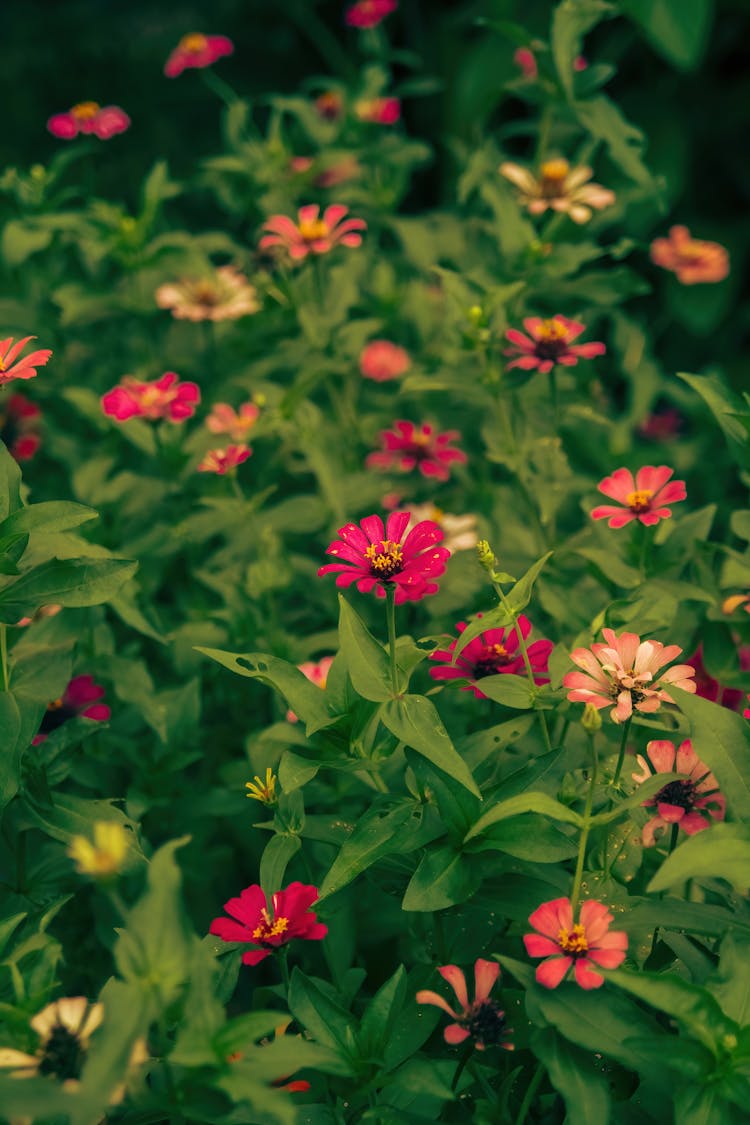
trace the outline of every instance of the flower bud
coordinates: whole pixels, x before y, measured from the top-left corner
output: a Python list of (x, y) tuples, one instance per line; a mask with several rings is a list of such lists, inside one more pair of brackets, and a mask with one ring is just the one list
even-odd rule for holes
[(593, 734), (599, 731), (602, 726), (602, 718), (598, 709), (592, 703), (587, 703), (584, 707), (583, 713), (580, 720), (583, 728), (588, 734)]
[(482, 539), (477, 542), (476, 549), (479, 563), (489, 572), (493, 571), (497, 565), (497, 559), (487, 540)]

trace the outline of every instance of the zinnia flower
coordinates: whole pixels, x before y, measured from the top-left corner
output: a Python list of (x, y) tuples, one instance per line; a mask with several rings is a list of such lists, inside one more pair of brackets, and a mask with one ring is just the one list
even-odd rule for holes
[(339, 118), (343, 110), (343, 97), (338, 91), (325, 91), (316, 98), (314, 103), (316, 111), (324, 120), (333, 121)]
[(458, 966), (452, 965), (438, 967), (438, 971), (454, 991), (460, 1010), (456, 1012), (441, 995), (431, 990), (420, 990), (416, 995), (416, 1003), (434, 1005), (446, 1012), (456, 1021), (445, 1028), (443, 1037), (448, 1044), (457, 1045), (471, 1038), (474, 1042), (475, 1049), (482, 1050), (496, 1045), (508, 1050), (515, 1048), (508, 1038), (511, 1032), (507, 1025), (504, 1012), (496, 1001), (489, 998), (500, 972), (499, 963), (478, 958), (474, 965), (475, 988), (474, 1001), (469, 1003), (465, 974)]
[(614, 917), (603, 904), (589, 899), (581, 906), (579, 923), (574, 924), (570, 898), (560, 898), (543, 904), (529, 916), (529, 922), (538, 933), (525, 935), (523, 939), (528, 956), (548, 958), (536, 968), (535, 977), (538, 983), (549, 989), (557, 988), (573, 964), (576, 983), (585, 990), (602, 987), (605, 979), (592, 967), (597, 965), (607, 969), (617, 968), (624, 961), (629, 942), (625, 931), (608, 931)]
[(73, 836), (68, 849), (68, 855), (75, 861), (77, 873), (105, 879), (117, 874), (123, 869), (129, 848), (129, 834), (120, 822), (110, 820), (93, 822), (93, 842), (87, 837), (80, 835)]
[(362, 167), (356, 157), (352, 155), (346, 155), (340, 160), (322, 169), (314, 178), (313, 182), (316, 187), (328, 189), (350, 181), (362, 175)]
[(302, 261), (310, 254), (325, 254), (338, 244), (353, 248), (361, 246), (362, 238), (359, 232), (366, 229), (366, 222), (360, 218), (343, 219), (348, 213), (348, 207), (335, 203), (326, 208), (321, 219), (319, 205), (305, 205), (298, 210), (298, 224), (285, 215), (273, 215), (262, 228), (271, 232), (260, 238), (259, 250), (282, 250), (294, 261)]
[(111, 715), (110, 707), (101, 701), (105, 695), (105, 688), (95, 683), (92, 675), (80, 675), (71, 680), (60, 698), (48, 704), (38, 732), (31, 743), (36, 745), (46, 740), (49, 734), (56, 730), (67, 721), (79, 716), (100, 722), (108, 721)]
[(249, 401), (242, 404), (236, 412), (231, 405), (224, 403), (217, 403), (205, 420), (205, 424), (208, 430), (215, 434), (225, 434), (230, 437), (232, 441), (241, 442), (247, 437), (250, 431), (255, 426), (261, 410), (255, 403)]
[(394, 429), (382, 431), (380, 437), (383, 449), (366, 457), (366, 466), (381, 470), (396, 469), (402, 472), (410, 472), (417, 468), (423, 476), (442, 481), (448, 480), (450, 473), (448, 466), (453, 463), (464, 463), (468, 460), (464, 451), (451, 447), (451, 443), (460, 437), (460, 432), (452, 430), (437, 434), (428, 423), (417, 427), (409, 421), (399, 420), (394, 423)]
[(197, 472), (210, 472), (219, 475), (231, 474), (238, 466), (246, 461), (251, 455), (253, 449), (243, 444), (233, 444), (224, 449), (216, 449), (208, 451), (197, 466)]
[[(701, 697), (717, 703), (721, 706), (733, 710), (738, 710), (744, 698), (744, 693), (742, 689), (723, 686), (708, 673), (703, 661), (702, 645), (699, 646), (695, 653), (687, 660), (687, 664), (694, 668), (695, 672), (696, 694)], [(750, 671), (750, 646), (744, 645), (738, 648), (737, 653), (739, 669), (744, 672)]]
[(319, 569), (318, 576), (337, 572), (336, 585), (345, 588), (355, 583), (361, 593), (374, 591), (377, 597), (386, 597), (385, 583), (395, 585), (395, 602), (415, 601), (438, 591), (438, 584), (433, 580), (443, 575), (450, 552), (446, 549), (434, 546), (443, 540), (443, 531), (433, 521), (422, 521), (407, 534), (410, 512), (394, 512), (389, 515), (385, 527), (379, 515), (371, 515), (362, 520), (359, 526), (351, 523), (339, 529), (340, 539), (331, 543), (325, 552), (344, 561), (327, 564)]
[(105, 140), (128, 129), (131, 123), (129, 116), (119, 106), (109, 106), (101, 107), (97, 102), (87, 101), (75, 105), (67, 112), (54, 115), (48, 119), (47, 128), (56, 138), (70, 140), (81, 134), (94, 135), (100, 139)]
[(537, 78), (538, 74), (538, 67), (534, 53), (529, 48), (523, 47), (518, 47), (514, 53), (513, 58), (514, 63), (520, 68), (522, 77), (527, 80), (533, 80)]
[(569, 672), (563, 677), (562, 685), (570, 689), (568, 699), (573, 702), (590, 703), (598, 709), (611, 706), (610, 718), (617, 724), (631, 718), (634, 709), (643, 713), (652, 713), (659, 709), (662, 702), (675, 703), (663, 685), (671, 684), (689, 693), (696, 693), (695, 670), (687, 664), (675, 665), (659, 676), (660, 669), (680, 655), (682, 649), (675, 645), (666, 646), (657, 641), (641, 641), (637, 634), (625, 633), (618, 637), (611, 629), (606, 628), (602, 630), (606, 643), (594, 643), (590, 649), (578, 648), (571, 653), (571, 660), (584, 671)]
[(411, 368), (411, 358), (408, 352), (403, 348), (386, 339), (376, 339), (367, 344), (360, 354), (359, 361), (360, 370), (363, 377), (379, 382), (389, 381), (405, 374)]
[(572, 343), (585, 329), (584, 325), (558, 314), (551, 318), (530, 317), (522, 320), (528, 336), (516, 329), (507, 329), (506, 336), (514, 347), (505, 350), (504, 355), (515, 357), (507, 365), (507, 369), (518, 368), (525, 370), (537, 369), (543, 374), (549, 372), (555, 365), (570, 366), (576, 365), (579, 358), (589, 359), (606, 353), (606, 346), (600, 342), (577, 344)]
[(579, 224), (587, 222), (592, 216), (592, 209), (600, 210), (613, 204), (616, 198), (614, 192), (595, 183), (589, 183), (593, 170), (585, 165), (571, 169), (567, 160), (555, 159), (542, 164), (538, 179), (530, 170), (512, 162), (504, 162), (499, 169), (500, 173), (520, 189), (520, 200), (532, 215), (542, 214), (549, 208), (556, 212), (567, 213), (572, 220)]
[(675, 471), (667, 466), (646, 466), (639, 470), (635, 478), (628, 468), (620, 468), (609, 477), (604, 478), (597, 486), (598, 490), (623, 506), (602, 505), (591, 510), (591, 517), (596, 520), (608, 518), (610, 528), (621, 528), (635, 519), (647, 526), (655, 525), (662, 519), (671, 518), (672, 510), (664, 505), (683, 501), (686, 497), (685, 481), (670, 481)]
[(296, 938), (307, 940), (322, 940), (328, 932), (327, 925), (318, 922), (315, 913), (308, 908), (318, 899), (318, 889), (313, 886), (294, 881), (288, 887), (273, 894), (270, 910), (264, 893), (259, 885), (253, 885), (244, 889), (238, 898), (231, 898), (223, 907), (232, 918), (219, 917), (212, 921), (209, 932), (227, 942), (247, 943), (258, 948), (248, 949), (242, 956), (242, 963), (255, 966), (276, 949)]
[(652, 740), (647, 744), (645, 757), (639, 754), (636, 759), (642, 771), (631, 775), (639, 785), (658, 773), (677, 773), (685, 775), (683, 779), (670, 781), (654, 796), (643, 802), (644, 807), (656, 807), (657, 813), (642, 829), (642, 844), (647, 847), (653, 846), (670, 825), (677, 825), (689, 836), (709, 827), (712, 820), (722, 821), (725, 816), (725, 798), (720, 792), (716, 778), (698, 757), (689, 739), (684, 741), (676, 749), (672, 742), (665, 740)]
[(395, 97), (378, 97), (357, 102), (354, 107), (354, 114), (360, 121), (383, 125), (393, 125), (399, 121), (401, 113), (401, 104), (399, 99)]
[[(325, 690), (329, 671), (334, 659), (334, 656), (326, 656), (317, 661), (308, 661), (298, 665), (298, 668), (308, 680), (314, 684), (322, 690)], [(298, 717), (290, 708), (286, 714), (286, 719), (290, 722), (294, 723), (298, 722)]]
[(28, 336), (15, 343), (12, 337), (0, 341), (0, 386), (15, 379), (30, 379), (37, 375), (37, 368), (45, 365), (53, 354), (51, 350), (43, 349), (34, 351), (22, 358), (18, 358), (23, 349), (29, 341), (37, 338), (33, 336)]
[(670, 442), (676, 440), (679, 436), (685, 420), (681, 412), (672, 407), (666, 406), (651, 412), (638, 426), (637, 432), (639, 436), (646, 440), (662, 442)]
[(40, 428), (41, 414), (40, 408), (21, 394), (11, 394), (0, 411), (0, 438), (16, 461), (21, 462), (31, 460), (39, 449), (41, 442)]
[(216, 322), (230, 319), (234, 320), (257, 312), (260, 307), (256, 288), (248, 283), (246, 277), (231, 265), (217, 268), (212, 276), (195, 280), (185, 279), (161, 286), (156, 292), (156, 301), (159, 308), (170, 309), (175, 319), (188, 319), (195, 322), (210, 320)]
[(276, 788), (277, 778), (271, 767), (267, 767), (264, 780), (255, 774), (253, 781), (245, 783), (245, 786), (248, 790), (247, 797), (258, 801), (265, 805), (272, 806), (277, 803)]
[(650, 254), (652, 262), (661, 267), (674, 272), (679, 282), (686, 285), (721, 282), (729, 275), (730, 263), (728, 251), (722, 245), (712, 241), (693, 239), (688, 228), (681, 225), (670, 227), (669, 238), (657, 238), (651, 243)]
[(219, 59), (232, 54), (234, 50), (234, 46), (231, 40), (225, 36), (207, 35), (192, 32), (181, 39), (177, 47), (171, 53), (164, 68), (165, 75), (169, 77), (177, 77), (187, 68), (204, 68), (211, 65)]
[(152, 421), (166, 419), (174, 423), (181, 423), (193, 416), (201, 396), (197, 384), (190, 382), (179, 382), (179, 376), (173, 372), (167, 372), (159, 379), (151, 382), (141, 381), (131, 376), (125, 376), (119, 385), (103, 395), (101, 401), (104, 413), (123, 423), (133, 417), (142, 417)]
[(345, 17), (346, 23), (350, 26), (362, 29), (375, 27), (398, 7), (398, 0), (357, 0), (346, 12)]
[[(465, 679), (470, 682), (460, 690), (473, 691), (477, 698), (487, 698), (476, 685), (484, 677), (502, 674), (525, 675), (525, 664), (515, 629), (493, 628), (484, 632), (469, 642), (454, 661), (453, 656), (457, 641), (453, 641), (446, 650), (437, 650), (430, 655), (430, 660), (439, 662), (442, 666), (429, 669), (431, 677), (437, 680)], [(536, 684), (549, 683), (547, 664), (554, 643), (547, 639), (534, 642), (526, 648)], [(532, 624), (523, 614), (518, 617), (518, 624), (525, 642), (532, 629)], [(458, 633), (462, 634), (466, 628), (466, 622), (459, 622), (456, 627)]]
[(407, 531), (423, 520), (429, 520), (437, 524), (444, 532), (444, 546), (451, 554), (455, 552), (474, 549), (478, 543), (477, 524), (477, 516), (471, 513), (459, 516), (445, 512), (431, 503), (416, 505), (411, 505), (411, 516)]

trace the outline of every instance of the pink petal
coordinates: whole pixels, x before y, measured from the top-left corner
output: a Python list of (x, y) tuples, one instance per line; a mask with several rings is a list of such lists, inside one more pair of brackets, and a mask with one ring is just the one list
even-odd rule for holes
[(593, 944), (606, 933), (609, 925), (614, 920), (613, 916), (602, 903), (592, 900), (588, 900), (581, 906), (580, 917), (580, 922), (584, 927), (588, 944)]
[(629, 494), (636, 490), (635, 484), (632, 473), (626, 468), (619, 468), (611, 476), (603, 479), (597, 487), (599, 491), (610, 498), (625, 504)]
[(651, 740), (646, 747), (646, 755), (655, 772), (683, 772), (682, 770), (675, 771), (675, 747), (669, 740)]
[(540, 964), (536, 969), (535, 978), (538, 983), (549, 989), (554, 989), (561, 983), (573, 962), (573, 958), (568, 956), (552, 957)]
[(560, 929), (571, 929), (573, 922), (570, 900), (562, 897), (542, 904), (528, 917), (529, 924), (537, 931), (545, 936), (556, 939)]
[(469, 1003), (465, 976), (462, 970), (456, 965), (448, 965), (437, 968), (440, 975), (450, 984), (454, 991), (461, 1007), (465, 1012), (469, 1007)]
[(475, 986), (474, 1003), (481, 1003), (487, 999), (500, 974), (500, 966), (498, 962), (478, 958), (475, 963)]
[(450, 1024), (444, 1030), (444, 1040), (451, 1045), (457, 1045), (465, 1041), (470, 1036), (470, 1032), (466, 1029), (457, 1024)]
[(575, 970), (575, 976), (577, 984), (582, 988), (586, 990), (591, 990), (601, 987), (604, 983), (604, 978), (599, 974), (591, 970), (588, 958), (581, 958), (576, 961)]
[(560, 945), (556, 940), (537, 934), (528, 934), (523, 936), (524, 946), (529, 957), (543, 957), (559, 955), (561, 951)]
[(420, 1004), (429, 1004), (440, 1008), (450, 1015), (454, 1019), (459, 1018), (459, 1014), (452, 1009), (445, 999), (436, 992), (429, 990), (421, 990), (416, 993), (415, 1001)]

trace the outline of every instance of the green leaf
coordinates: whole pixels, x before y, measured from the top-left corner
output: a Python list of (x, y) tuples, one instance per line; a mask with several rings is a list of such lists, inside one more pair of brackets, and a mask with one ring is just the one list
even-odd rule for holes
[(429, 912), (445, 909), (472, 897), (481, 883), (482, 877), (479, 863), (474, 862), (450, 845), (444, 845), (425, 853), (407, 887), (402, 903), (402, 909), (406, 911)]
[(19, 509), (5, 519), (0, 524), (0, 537), (26, 533), (37, 530), (56, 531), (65, 531), (99, 517), (94, 509), (77, 503), (64, 501), (50, 501), (31, 505)]
[(635, 182), (654, 190), (654, 178), (642, 159), (645, 149), (646, 141), (644, 133), (625, 119), (618, 107), (604, 95), (600, 95), (595, 98), (576, 104), (576, 112), (581, 123), (594, 138), (603, 142), (608, 148), (610, 158)]
[(170, 1063), (179, 1066), (195, 1067), (216, 1065), (217, 1061), (225, 1059), (227, 1055), (217, 1057), (215, 1040), (225, 1021), (224, 1009), (216, 995), (216, 985), (219, 969), (215, 958), (208, 944), (194, 937), (191, 943), (191, 953), (188, 989), (174, 1047), (170, 1054)]
[(21, 715), (16, 701), (13, 695), (6, 691), (1, 691), (0, 699), (0, 809), (4, 809), (20, 789), (21, 756), (25, 745), (20, 739), (21, 727)]
[(0, 592), (0, 621), (13, 624), (22, 616), (31, 616), (41, 606), (47, 604), (60, 604), (67, 607), (83, 607), (101, 604), (113, 596), (136, 571), (138, 563), (116, 559), (84, 559), (53, 559), (26, 572)]
[(341, 594), (339, 594), (340, 615), (339, 620), (339, 641), (351, 682), (356, 692), (365, 699), (376, 702), (381, 702), (391, 699), (393, 694), (391, 683), (389, 659), (382, 645), (371, 634), (360, 617)]
[(680, 710), (690, 722), (693, 747), (698, 756), (716, 776), (734, 818), (750, 820), (750, 727), (741, 715), (717, 704), (676, 688), (673, 697)]
[(473, 639), (489, 629), (496, 628), (504, 628), (510, 626), (531, 600), (534, 585), (539, 574), (553, 553), (550, 551), (534, 563), (508, 593), (505, 599), (506, 605), (499, 606), (471, 622), (457, 640), (454, 652), (454, 662), (465, 646)]
[(478, 851), (496, 850), (523, 860), (539, 863), (555, 863), (576, 855), (577, 843), (553, 824), (539, 819), (538, 814), (529, 813), (517, 815), (496, 824), (471, 841), (469, 847), (472, 853)]
[(620, 0), (620, 9), (638, 25), (653, 48), (670, 62), (680, 69), (689, 70), (695, 68), (700, 61), (709, 35), (713, 14), (713, 0)]
[(569, 102), (573, 99), (574, 61), (582, 52), (583, 36), (604, 18), (614, 14), (613, 6), (603, 0), (564, 0), (555, 9), (552, 20), (551, 43), (552, 52), (560, 83)]
[(661, 891), (692, 878), (722, 878), (739, 889), (746, 889), (750, 881), (750, 825), (715, 823), (707, 830), (685, 839), (666, 859), (648, 886), (648, 892)]
[(380, 708), (380, 720), (400, 741), (426, 758), (440, 769), (475, 795), (482, 797), (467, 765), (457, 752), (433, 704), (427, 698), (417, 695), (410, 695), (390, 700)]
[(750, 938), (743, 935), (730, 933), (725, 936), (721, 944), (719, 965), (717, 971), (705, 982), (705, 986), (718, 1002), (725, 1015), (742, 1027), (750, 1026)]
[(684, 1026), (693, 1036), (717, 1054), (721, 1040), (725, 1035), (736, 1035), (737, 1025), (725, 1017), (717, 1001), (708, 990), (671, 974), (659, 974), (646, 972), (634, 973), (624, 969), (618, 969), (607, 973), (607, 981), (625, 990), (647, 1004), (664, 1012)]
[(534, 1031), (530, 1044), (534, 1053), (546, 1067), (551, 1083), (565, 1100), (568, 1122), (589, 1123), (599, 1125), (607, 1125), (610, 1119), (611, 1107), (609, 1085), (606, 1079), (594, 1070), (590, 1054), (569, 1044), (552, 1027)]
[(346, 840), (324, 879), (320, 889), (319, 901), (339, 891), (365, 870), (384, 856), (396, 852), (410, 851), (414, 848), (413, 837), (422, 830), (424, 809), (412, 804), (405, 804), (388, 810), (381, 807), (370, 810), (358, 822), (350, 837)]
[(274, 835), (265, 847), (260, 863), (260, 884), (267, 897), (281, 889), (287, 865), (300, 849), (302, 843), (298, 835)]
[(13, 219), (6, 223), (2, 233), (2, 255), (8, 266), (14, 267), (22, 264), (31, 255), (47, 248), (51, 242), (54, 234), (53, 230), (33, 225), (33, 220), (19, 220)]
[(741, 918), (739, 914), (718, 906), (713, 906), (706, 903), (690, 903), (674, 898), (666, 898), (660, 901), (642, 899), (636, 902), (629, 915), (629, 919), (634, 929), (654, 929), (658, 926), (694, 934), (704, 934), (714, 937), (721, 937), (729, 931), (750, 935), (750, 920)]
[(525, 676), (505, 673), (483, 677), (481, 683), (481, 690), (487, 697), (507, 707), (518, 710), (527, 710), (533, 708), (535, 693)]
[(530, 812), (537, 813), (563, 823), (568, 823), (580, 828), (583, 824), (583, 819), (578, 813), (542, 792), (523, 792), (489, 808), (472, 827), (465, 837), (465, 843), (480, 834), (488, 827), (508, 818)]
[(314, 978), (308, 977), (296, 966), (292, 972), (288, 1001), (290, 1010), (303, 1027), (320, 1043), (331, 1048), (344, 1058), (348, 1060), (353, 1042), (353, 1019), (349, 1012), (328, 994)]
[(4, 443), (0, 440), (0, 519), (5, 520), (12, 513), (21, 508), (20, 492), (21, 472), (19, 465), (11, 455)]
[(734, 458), (742, 464), (747, 463), (749, 434), (735, 415), (743, 411), (743, 405), (739, 398), (727, 388), (723, 381), (717, 375), (695, 375), (678, 371), (677, 375), (701, 396), (712, 412), (722, 429)]
[(74, 836), (91, 837), (95, 821), (113, 821), (126, 830), (130, 859), (135, 863), (143, 864), (144, 856), (136, 835), (137, 824), (110, 801), (80, 797), (73, 794), (54, 792), (51, 796), (50, 803), (43, 804), (26, 796), (23, 808), (23, 820), (38, 828), (51, 838), (69, 846)]
[(369, 1003), (362, 1018), (359, 1039), (362, 1057), (378, 1057), (383, 1055), (390, 1042), (393, 1031), (406, 999), (407, 976), (403, 966), (399, 966), (389, 980), (384, 983)]

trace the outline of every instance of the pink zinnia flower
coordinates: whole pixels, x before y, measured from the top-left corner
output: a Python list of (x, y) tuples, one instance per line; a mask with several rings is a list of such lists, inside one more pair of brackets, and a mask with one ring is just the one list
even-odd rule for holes
[(464, 452), (451, 446), (451, 442), (460, 438), (460, 432), (452, 430), (437, 434), (429, 424), (423, 424), (418, 427), (409, 421), (399, 420), (394, 423), (394, 429), (382, 431), (380, 437), (383, 449), (366, 457), (366, 466), (382, 470), (396, 469), (401, 472), (410, 472), (417, 468), (423, 476), (441, 481), (448, 481), (450, 473), (448, 466), (453, 463), (464, 463), (468, 460)]
[[(723, 686), (709, 674), (703, 662), (702, 644), (687, 662), (695, 671), (696, 694), (701, 697), (732, 710), (738, 710), (743, 701), (744, 693), (741, 689)], [(737, 651), (739, 667), (742, 671), (750, 671), (750, 646), (740, 646)]]
[(24, 462), (32, 459), (40, 447), (41, 441), (40, 431), (41, 409), (21, 394), (12, 394), (6, 401), (4, 409), (0, 409), (0, 439), (6, 446), (14, 459), (18, 462)]
[(395, 97), (378, 97), (357, 102), (354, 107), (355, 115), (360, 121), (383, 125), (393, 125), (399, 121), (401, 113), (401, 104), (399, 99)]
[(457, 965), (438, 966), (438, 971), (454, 991), (460, 1010), (456, 1012), (441, 995), (431, 990), (419, 990), (415, 998), (417, 1003), (437, 1006), (448, 1014), (456, 1021), (445, 1028), (443, 1037), (448, 1044), (456, 1045), (473, 1038), (475, 1049), (480, 1050), (496, 1045), (511, 1051), (514, 1047), (507, 1037), (512, 1033), (507, 1025), (504, 1012), (496, 1001), (489, 998), (500, 972), (500, 964), (478, 958), (474, 965), (475, 991), (473, 1003), (469, 1001), (465, 974)]
[(538, 67), (534, 53), (528, 48), (524, 47), (520, 47), (514, 52), (513, 59), (514, 63), (518, 66), (524, 79), (529, 80), (537, 79), (538, 73)]
[(326, 208), (321, 219), (319, 205), (307, 205), (299, 208), (297, 225), (288, 216), (278, 215), (272, 216), (263, 226), (269, 233), (260, 238), (259, 250), (284, 250), (293, 261), (302, 261), (310, 254), (327, 254), (337, 243), (352, 248), (361, 246), (362, 238), (359, 232), (367, 229), (365, 221), (359, 218), (343, 219), (348, 213), (348, 207), (340, 204), (334, 204)]
[(37, 745), (46, 740), (49, 734), (71, 719), (81, 716), (100, 722), (109, 720), (111, 713), (110, 707), (101, 701), (105, 695), (105, 688), (95, 683), (92, 675), (82, 675), (73, 678), (68, 684), (62, 696), (48, 705), (37, 734), (32, 741), (32, 745)]
[(671, 509), (665, 505), (682, 501), (686, 498), (685, 482), (680, 480), (671, 481), (674, 470), (666, 466), (646, 466), (639, 470), (635, 478), (628, 468), (620, 468), (600, 482), (597, 487), (604, 495), (618, 501), (621, 506), (602, 505), (593, 509), (590, 514), (594, 520), (609, 519), (608, 527), (618, 529), (635, 520), (647, 526), (655, 525), (662, 519), (671, 518)]
[[(322, 690), (325, 690), (329, 671), (334, 659), (334, 656), (326, 656), (317, 661), (308, 661), (298, 665), (298, 669), (303, 673), (305, 677)], [(287, 721), (294, 723), (298, 722), (298, 717), (290, 708), (286, 714)]]
[(687, 285), (702, 283), (713, 283), (722, 281), (729, 275), (730, 263), (728, 251), (721, 244), (711, 241), (693, 239), (688, 228), (677, 224), (670, 229), (668, 238), (657, 238), (651, 243), (650, 254), (653, 263), (674, 273), (680, 283)]
[(45, 349), (37, 350), (22, 358), (18, 358), (20, 353), (29, 341), (37, 338), (33, 336), (27, 336), (16, 343), (10, 337), (0, 341), (0, 386), (15, 379), (30, 379), (37, 375), (37, 367), (44, 366), (53, 354), (51, 350)]
[[(430, 660), (440, 662), (442, 667), (429, 668), (431, 677), (437, 680), (466, 679), (471, 681), (460, 690), (473, 691), (477, 698), (487, 698), (476, 685), (484, 677), (502, 674), (525, 675), (525, 664), (520, 650), (518, 637), (514, 629), (494, 628), (482, 633), (469, 642), (453, 663), (453, 655), (456, 645), (455, 639), (446, 650), (437, 650), (430, 655)], [(554, 646), (551, 640), (537, 640), (527, 647), (527, 651), (536, 684), (545, 684), (549, 682), (547, 664), (550, 652)], [(525, 642), (532, 629), (532, 623), (522, 614), (517, 620)], [(466, 630), (466, 622), (459, 622), (456, 627), (460, 635)]]
[(141, 417), (151, 420), (167, 419), (174, 423), (183, 422), (194, 414), (201, 397), (199, 387), (193, 382), (179, 382), (179, 376), (173, 372), (167, 372), (159, 379), (151, 382), (141, 381), (131, 376), (125, 376), (120, 385), (103, 395), (101, 400), (104, 413), (123, 423), (133, 417)]
[(340, 539), (331, 543), (325, 552), (344, 561), (327, 564), (318, 570), (318, 576), (336, 572), (336, 585), (345, 589), (354, 583), (362, 594), (374, 591), (377, 597), (386, 597), (385, 583), (395, 585), (395, 602), (415, 601), (438, 591), (438, 584), (433, 580), (443, 574), (450, 551), (434, 546), (443, 540), (443, 531), (432, 521), (423, 521), (406, 534), (410, 512), (394, 512), (389, 515), (385, 527), (379, 515), (371, 515), (362, 520), (359, 526), (351, 523), (339, 529)]
[(618, 637), (611, 629), (606, 628), (602, 631), (607, 643), (594, 643), (590, 649), (578, 648), (571, 653), (571, 660), (584, 671), (569, 672), (563, 677), (562, 685), (570, 689), (568, 699), (572, 702), (590, 703), (598, 709), (613, 706), (609, 716), (616, 724), (631, 718), (634, 709), (643, 713), (652, 713), (659, 709), (662, 702), (675, 703), (662, 685), (671, 684), (689, 693), (696, 693), (695, 670), (687, 664), (675, 665), (659, 676), (660, 669), (681, 654), (682, 649), (675, 645), (666, 646), (656, 641), (641, 641), (637, 634), (624, 633)]
[(672, 407), (664, 407), (653, 411), (638, 425), (638, 435), (646, 440), (652, 441), (669, 442), (676, 440), (680, 435), (685, 420), (681, 412)]
[(406, 373), (411, 368), (411, 358), (408, 352), (403, 348), (386, 339), (376, 339), (367, 344), (360, 355), (359, 360), (360, 371), (364, 377), (375, 381), (382, 382), (397, 378)]
[(288, 887), (273, 894), (270, 910), (263, 889), (258, 885), (252, 885), (244, 889), (238, 898), (232, 898), (223, 905), (230, 918), (220, 917), (212, 921), (209, 932), (227, 942), (241, 942), (256, 946), (242, 954), (242, 963), (255, 966), (276, 949), (296, 938), (304, 940), (323, 940), (329, 928), (318, 921), (315, 913), (308, 908), (317, 900), (319, 892), (316, 887), (293, 881)]
[(694, 752), (690, 739), (683, 741), (676, 749), (672, 742), (665, 740), (654, 740), (647, 743), (645, 756), (638, 755), (636, 759), (642, 771), (632, 775), (634, 781), (641, 784), (658, 773), (677, 773), (685, 775), (682, 779), (669, 782), (654, 796), (643, 802), (644, 807), (656, 807), (657, 815), (647, 822), (642, 831), (642, 844), (647, 847), (653, 846), (670, 825), (676, 825), (688, 835), (693, 835), (709, 827), (712, 820), (724, 821), (726, 803), (715, 777)]
[(507, 329), (506, 336), (514, 347), (505, 350), (505, 355), (515, 357), (507, 366), (508, 370), (516, 367), (525, 370), (537, 369), (542, 373), (547, 373), (556, 365), (575, 366), (580, 358), (588, 359), (605, 354), (606, 348), (602, 342), (592, 342), (578, 345), (572, 343), (585, 329), (584, 325), (558, 314), (551, 318), (532, 317), (524, 319), (523, 324), (528, 336), (516, 329)]
[(357, 0), (346, 12), (345, 17), (346, 23), (350, 26), (362, 29), (375, 27), (398, 7), (398, 0)]
[(252, 449), (244, 444), (233, 444), (223, 449), (216, 449), (208, 451), (197, 466), (197, 471), (213, 473), (219, 475), (224, 475), (233, 473), (239, 465), (245, 462), (251, 455)]
[(523, 939), (528, 956), (547, 958), (537, 967), (535, 976), (538, 983), (549, 989), (557, 988), (573, 964), (576, 983), (585, 990), (602, 987), (605, 979), (592, 967), (597, 965), (607, 969), (617, 968), (624, 961), (629, 942), (625, 931), (608, 931), (614, 917), (603, 904), (589, 899), (581, 906), (579, 923), (574, 924), (570, 898), (560, 898), (543, 904), (529, 916), (529, 922), (538, 933), (525, 935)]
[(172, 78), (178, 76), (187, 68), (204, 68), (211, 65), (219, 59), (232, 54), (234, 50), (234, 46), (231, 40), (225, 36), (207, 35), (192, 32), (181, 39), (177, 47), (171, 53), (164, 68), (165, 75)]
[(81, 134), (94, 135), (100, 139), (105, 140), (128, 129), (131, 123), (129, 116), (119, 106), (109, 106), (101, 107), (97, 102), (89, 101), (76, 104), (67, 112), (54, 115), (48, 119), (47, 128), (56, 138), (70, 140)]
[(256, 423), (260, 413), (260, 408), (254, 403), (249, 401), (242, 404), (236, 412), (231, 405), (224, 403), (216, 403), (205, 420), (206, 429), (215, 434), (226, 434), (233, 442), (243, 442)]

